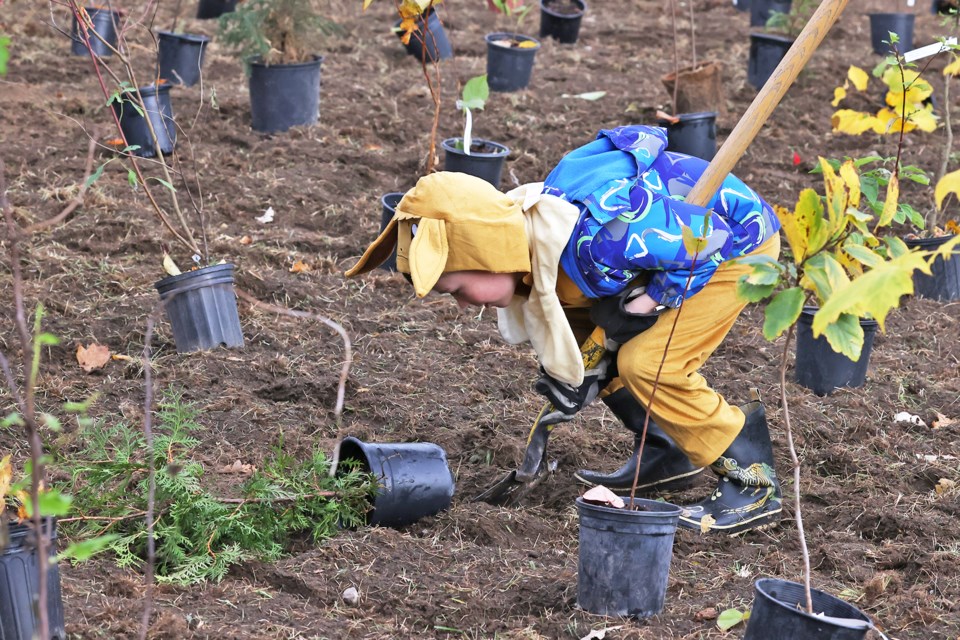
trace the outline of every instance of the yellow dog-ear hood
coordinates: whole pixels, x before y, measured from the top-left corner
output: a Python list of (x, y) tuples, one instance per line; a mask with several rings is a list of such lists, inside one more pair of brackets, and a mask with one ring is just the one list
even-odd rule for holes
[(395, 247), (397, 252), (397, 270), (411, 275), (417, 296), (423, 297), (432, 289), (441, 275), (447, 272), (478, 270), (496, 273), (528, 272), (532, 268), (522, 205), (480, 178), (456, 172), (438, 172), (421, 178), (404, 196), (397, 206), (395, 214), (381, 234), (366, 250), (357, 263), (344, 274), (351, 277), (370, 271), (387, 260)]

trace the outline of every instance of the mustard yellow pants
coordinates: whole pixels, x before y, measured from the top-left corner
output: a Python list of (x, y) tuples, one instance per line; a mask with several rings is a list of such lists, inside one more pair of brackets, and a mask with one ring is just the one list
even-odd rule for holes
[[(650, 400), (661, 359), (663, 363), (650, 415), (687, 455), (695, 466), (705, 466), (715, 461), (730, 445), (743, 427), (745, 418), (739, 407), (728, 404), (724, 398), (709, 386), (699, 370), (727, 335), (747, 303), (736, 296), (736, 285), (739, 278), (752, 270), (749, 266), (728, 262), (721, 265), (703, 289), (683, 303), (681, 309), (669, 309), (663, 312), (655, 325), (620, 347), (617, 363), (620, 376), (608, 386), (603, 396), (625, 386), (645, 408)], [(780, 236), (773, 236), (750, 255), (767, 255), (777, 259), (780, 251)], [(569, 316), (578, 340), (582, 341), (593, 327), (584, 326), (581, 313)], [(674, 320), (680, 314), (665, 358), (663, 358)]]

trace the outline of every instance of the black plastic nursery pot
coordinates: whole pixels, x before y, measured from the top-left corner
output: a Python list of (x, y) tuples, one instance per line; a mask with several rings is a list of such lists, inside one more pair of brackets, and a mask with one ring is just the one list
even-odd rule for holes
[[(9, 544), (0, 554), (0, 640), (30, 640), (34, 637), (38, 624), (33, 605), (39, 594), (38, 575), (38, 559), (33, 529), (28, 524), (1, 524), (8, 527)], [(47, 575), (47, 612), (51, 640), (66, 640), (59, 566), (52, 561), (56, 553), (56, 526), (54, 520), (46, 520), (44, 527), (50, 535), (49, 560)]]
[[(489, 90), (499, 92), (511, 92), (523, 89), (529, 85), (536, 53), (540, 47), (540, 43), (534, 38), (513, 33), (499, 32), (485, 35), (485, 40), (487, 44), (487, 75)], [(534, 43), (535, 46), (522, 47), (518, 45), (525, 42)]]
[(217, 18), (223, 14), (235, 11), (238, 0), (199, 0), (196, 17), (199, 19), (212, 19)]
[(371, 473), (377, 478), (379, 489), (367, 518), (368, 525), (399, 527), (413, 523), (422, 518), (433, 515), (449, 507), (455, 490), (454, 477), (448, 466), (445, 450), (433, 443), (391, 443), (387, 444), (367, 443), (353, 437), (347, 437), (338, 444), (333, 455), (333, 473), (337, 475), (340, 463), (346, 460), (354, 460), (360, 463), (361, 471)]
[(679, 122), (673, 124), (661, 120), (658, 125), (667, 129), (668, 139), (667, 151), (671, 151), (701, 158), (709, 161), (713, 158), (717, 151), (716, 138), (716, 112), (700, 112), (702, 113), (678, 114)]
[(892, 49), (889, 43), (889, 32), (896, 33), (899, 38), (896, 48), (901, 55), (913, 48), (913, 38), (915, 15), (911, 13), (869, 13), (871, 40), (872, 47), (875, 54), (884, 55), (891, 53)]
[(539, 35), (541, 39), (548, 37), (552, 38), (563, 44), (573, 44), (577, 42), (582, 19), (586, 9), (586, 2), (582, 0), (540, 0), (540, 26)]
[[(104, 8), (88, 8), (84, 9), (89, 15), (94, 31), (115, 49), (117, 45), (117, 32), (120, 20), (120, 13)], [(77, 20), (74, 18), (73, 22), (71, 40), (71, 52), (75, 55), (88, 55), (88, 49), (81, 34)], [(90, 44), (90, 49), (95, 55), (103, 57), (112, 55), (111, 49), (92, 32), (88, 32)]]
[[(960, 300), (960, 246), (953, 251), (949, 258), (945, 259), (940, 255), (933, 262), (930, 276), (916, 270), (913, 276), (914, 294), (919, 297), (948, 302)], [(903, 242), (910, 248), (918, 248), (924, 250), (935, 250), (956, 236), (950, 235), (940, 237), (917, 239), (908, 239)]]
[(733, 0), (733, 5), (738, 11), (749, 12), (751, 8), (751, 0)]
[(157, 33), (158, 39), (158, 55), (159, 77), (173, 84), (181, 84), (185, 86), (194, 86), (200, 79), (206, 47), (210, 40), (207, 36), (181, 33), (174, 33), (161, 31)]
[(579, 535), (578, 590), (577, 602), (580, 608), (588, 612), (602, 615), (643, 618), (658, 614), (663, 608), (672, 554), (672, 547), (681, 509), (674, 504), (639, 498), (634, 499), (640, 510), (620, 509), (587, 503), (579, 497), (576, 501), (580, 522)]
[(236, 301), (232, 264), (219, 264), (168, 277), (156, 282), (155, 287), (165, 305), (166, 316), (170, 322), (178, 354), (219, 347), (240, 348), (244, 344)]
[(480, 178), (499, 188), (503, 168), (510, 149), (502, 144), (482, 139), (473, 139), (471, 143), (470, 155), (463, 150), (463, 138), (456, 137), (443, 140), (441, 145), (445, 152), (444, 163), (444, 170), (472, 175)]
[(267, 65), (258, 60), (250, 61), (249, 89), (251, 105), (252, 127), (255, 131), (266, 133), (283, 132), (294, 126), (311, 125), (317, 122), (319, 113), (322, 56), (316, 56), (311, 60), (303, 63)]
[(778, 35), (758, 33), (750, 33), (750, 47), (747, 78), (749, 83), (759, 90), (771, 76), (793, 43), (793, 39)]
[(828, 395), (838, 388), (843, 387), (855, 388), (863, 386), (878, 324), (875, 320), (861, 319), (860, 324), (865, 335), (860, 357), (857, 361), (851, 360), (844, 355), (833, 350), (825, 336), (814, 337), (812, 329), (813, 317), (817, 311), (817, 307), (804, 307), (797, 324), (797, 334), (795, 372), (797, 382), (820, 396)]
[[(140, 147), (131, 152), (139, 157), (155, 157), (158, 150), (165, 155), (173, 153), (176, 144), (177, 134), (170, 97), (170, 84), (164, 83), (157, 86), (153, 85), (142, 87), (138, 90), (143, 101), (143, 111), (137, 109), (134, 92), (121, 93), (121, 99), (112, 102), (112, 106), (118, 118), (128, 145)], [(150, 123), (156, 135), (157, 145), (155, 145), (150, 129)]]
[(852, 605), (827, 593), (811, 588), (811, 600), (815, 616), (807, 613), (805, 592), (802, 584), (771, 578), (763, 578), (755, 582), (755, 598), (743, 640), (862, 640), (873, 626), (869, 618)]
[(750, 0), (749, 4), (750, 16), (750, 26), (755, 27), (760, 27), (765, 26), (773, 11), (779, 12), (785, 14), (789, 13), (792, 4), (792, 0)]
[[(404, 192), (392, 192), (383, 195), (380, 199), (381, 207), (381, 212), (380, 233), (384, 230), (395, 213), (397, 206), (404, 195)], [(389, 259), (379, 267), (388, 271), (396, 271), (396, 249), (394, 249)]]
[[(407, 52), (417, 60), (423, 60), (425, 53), (427, 62), (451, 58), (453, 54), (453, 49), (446, 32), (436, 12), (431, 10), (425, 26), (422, 16), (417, 22), (418, 30), (412, 34), (408, 43), (404, 45)], [(402, 22), (398, 20), (393, 27), (397, 28)], [(398, 32), (398, 36), (402, 36), (402, 32)]]

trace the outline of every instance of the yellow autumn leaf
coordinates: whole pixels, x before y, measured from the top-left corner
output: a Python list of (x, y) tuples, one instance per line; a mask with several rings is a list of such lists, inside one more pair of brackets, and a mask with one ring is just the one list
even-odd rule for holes
[(854, 86), (859, 91), (865, 91), (867, 87), (869, 78), (868, 74), (861, 68), (854, 66), (850, 66), (847, 76)]
[(7, 454), (0, 462), (0, 513), (4, 512), (3, 511), (4, 500), (12, 481), (13, 470), (11, 462), (11, 456)]
[(908, 122), (913, 125), (918, 129), (929, 134), (937, 130), (937, 121), (932, 109), (932, 105), (927, 105), (926, 107), (912, 111), (908, 111)]
[(874, 129), (876, 124), (876, 118), (868, 113), (860, 112), (848, 109), (842, 109), (835, 112), (831, 118), (832, 129), (835, 131), (852, 135), (859, 135), (867, 131)]
[[(794, 259), (795, 264), (801, 263), (806, 254), (807, 240), (807, 235), (805, 226), (802, 219), (784, 207), (775, 204), (774, 210), (781, 223), (781, 226)], [(815, 191), (811, 189), (806, 189), (800, 195), (801, 200), (810, 191), (816, 199), (817, 196)]]
[(846, 212), (846, 199), (847, 191), (843, 179), (836, 174), (832, 167), (824, 158), (820, 157), (819, 163), (823, 176), (825, 191), (825, 198), (829, 213), (827, 216), (831, 221), (842, 220)]
[(950, 479), (945, 478), (941, 478), (938, 482), (934, 488), (937, 495), (942, 495), (951, 491), (956, 488), (956, 482)]
[(953, 61), (946, 65), (943, 71), (943, 75), (951, 75), (955, 76), (960, 75), (960, 56), (954, 55)]
[(517, 44), (518, 48), (535, 48), (538, 46), (537, 42), (530, 40), (526, 40)]
[(422, 15), (423, 13), (431, 4), (431, 0), (402, 0), (398, 7), (398, 12), (402, 19), (411, 18)]
[(859, 176), (852, 160), (848, 160), (840, 167), (840, 175), (848, 193), (848, 205), (855, 208), (859, 207), (861, 193)]
[(890, 224), (896, 212), (899, 198), (899, 185), (897, 175), (891, 175), (887, 189), (887, 192), (884, 204), (877, 226), (882, 227)]
[(883, 135), (900, 132), (902, 125), (904, 132), (909, 132), (916, 128), (909, 120), (905, 122), (900, 118), (898, 114), (888, 109), (884, 108), (879, 110), (874, 120), (873, 132)]
[(362, 10), (364, 10), (365, 11), (373, 1), (374, 0), (364, 0), (363, 3)]
[(843, 86), (834, 88), (834, 98), (831, 103), (831, 106), (836, 107), (840, 104), (839, 103), (847, 96), (846, 86)]
[(938, 181), (935, 187), (935, 198), (938, 209), (942, 209), (944, 200), (948, 194), (952, 193), (956, 195), (960, 198), (960, 169), (946, 174)]

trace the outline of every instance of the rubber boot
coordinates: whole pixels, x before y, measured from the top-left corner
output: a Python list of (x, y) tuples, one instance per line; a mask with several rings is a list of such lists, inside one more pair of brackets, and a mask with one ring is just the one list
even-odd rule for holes
[[(651, 418), (649, 422), (643, 451), (637, 488), (646, 492), (680, 489), (690, 484), (702, 469), (694, 467), (687, 457)], [(647, 412), (625, 387), (602, 399), (627, 428), (635, 434), (633, 454), (621, 468), (609, 474), (605, 474), (581, 469), (574, 474), (576, 479), (589, 486), (602, 485), (612, 490), (630, 490), (636, 471), (637, 454)]]
[[(765, 528), (774, 524), (779, 520), (782, 500), (781, 488), (775, 472), (772, 448), (764, 407), (758, 400), (741, 407), (746, 416), (744, 427), (730, 446), (710, 467), (720, 477), (716, 488), (709, 497), (682, 510), (679, 522), (680, 526), (703, 531), (707, 530), (734, 535), (750, 529)], [(708, 516), (712, 519), (705, 523), (703, 519)]]

